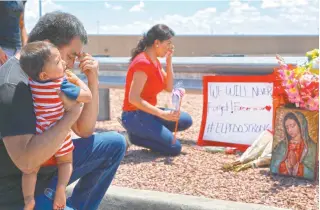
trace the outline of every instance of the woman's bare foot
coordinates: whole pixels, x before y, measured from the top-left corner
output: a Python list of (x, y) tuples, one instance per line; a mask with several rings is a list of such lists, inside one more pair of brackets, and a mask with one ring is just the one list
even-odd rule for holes
[(35, 206), (35, 202), (34, 198), (27, 198), (29, 199), (25, 199), (24, 203), (25, 202), (24, 210), (34, 210)]
[(53, 205), (53, 209), (56, 210), (61, 210), (59, 209), (63, 210), (66, 206), (66, 191), (65, 187), (57, 187), (55, 194), (54, 202)]

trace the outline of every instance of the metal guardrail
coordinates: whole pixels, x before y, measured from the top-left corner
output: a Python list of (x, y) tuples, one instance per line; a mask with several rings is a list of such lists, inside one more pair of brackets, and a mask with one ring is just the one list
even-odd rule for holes
[[(231, 75), (263, 75), (272, 73), (275, 67), (279, 66), (275, 57), (173, 57), (173, 68), (176, 76), (175, 83), (179, 81), (183, 83), (183, 87), (187, 90), (188, 93), (202, 93), (202, 75), (214, 74)], [(109, 89), (116, 88), (120, 89), (124, 88), (125, 82), (125, 78), (129, 63), (129, 57), (96, 57), (99, 63), (100, 69), (99, 80), (100, 84), (99, 97), (100, 95), (99, 114), (98, 120), (110, 120), (110, 100)], [(308, 59), (305, 57), (283, 57), (288, 64), (296, 64), (305, 62)], [(78, 68), (78, 62), (75, 65), (75, 71), (80, 78), (86, 81), (85, 75), (81, 74)], [(159, 59), (165, 70), (166, 64), (164, 59)]]
[[(202, 91), (202, 75), (212, 74), (235, 75), (262, 75), (272, 73), (273, 69), (279, 65), (274, 57), (173, 57), (173, 68), (175, 73), (182, 75), (177, 78), (176, 81), (182, 81), (186, 89), (198, 91)], [(125, 83), (125, 74), (127, 71), (130, 57), (96, 57), (99, 63), (100, 69), (100, 84), (101, 88), (123, 88)], [(307, 58), (305, 57), (283, 57), (287, 63), (294, 64), (305, 62)], [(164, 59), (159, 59), (165, 70), (166, 64)], [(84, 79), (85, 79), (82, 74), (77, 74)], [(75, 68), (77, 71), (78, 64), (76, 64)]]
[[(243, 72), (252, 73), (252, 71), (260, 71), (254, 73), (270, 73), (272, 69), (279, 65), (274, 57), (173, 57), (174, 72), (193, 73), (226, 73)], [(127, 71), (128, 66), (130, 57), (95, 57), (99, 61), (100, 67), (100, 71)], [(284, 57), (285, 61), (288, 63), (294, 64), (306, 61), (307, 57)], [(159, 59), (164, 68), (166, 63), (164, 59)]]

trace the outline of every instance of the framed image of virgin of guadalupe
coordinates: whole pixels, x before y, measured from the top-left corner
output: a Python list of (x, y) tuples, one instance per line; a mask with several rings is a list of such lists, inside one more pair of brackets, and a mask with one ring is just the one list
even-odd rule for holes
[(318, 111), (312, 111), (287, 108), (282, 107), (277, 109), (276, 113), (275, 128), (273, 143), (272, 157), (270, 167), (271, 172), (275, 174), (297, 177), (313, 180), (315, 179), (317, 173), (318, 151), (319, 127), (319, 115)]

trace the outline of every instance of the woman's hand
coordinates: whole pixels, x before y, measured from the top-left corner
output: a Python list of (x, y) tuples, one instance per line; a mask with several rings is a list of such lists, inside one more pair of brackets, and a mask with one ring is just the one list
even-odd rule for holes
[(171, 64), (172, 60), (172, 58), (174, 51), (174, 44), (173, 46), (172, 44), (171, 49), (169, 49), (166, 55), (166, 63), (169, 64), (167, 63)]
[(161, 110), (159, 117), (165, 120), (170, 121), (178, 121), (180, 116), (180, 113), (178, 111), (168, 110), (163, 110), (162, 112)]

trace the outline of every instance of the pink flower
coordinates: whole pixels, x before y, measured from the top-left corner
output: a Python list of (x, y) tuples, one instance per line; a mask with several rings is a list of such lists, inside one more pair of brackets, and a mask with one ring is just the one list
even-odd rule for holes
[(289, 69), (290, 70), (286, 69), (282, 69), (284, 70), (280, 70), (280, 77), (285, 80), (292, 80), (294, 77), (294, 73), (293, 71)]
[(299, 81), (301, 85), (302, 86), (307, 88), (314, 80), (314, 76), (312, 74), (308, 73), (305, 74), (300, 77), (302, 78), (299, 78)]
[(283, 80), (282, 86), (286, 89), (290, 89), (295, 88), (298, 82), (297, 80)]
[(291, 88), (286, 90), (288, 97), (289, 101), (293, 103), (299, 103), (301, 99), (300, 95), (297, 89), (298, 88)]

